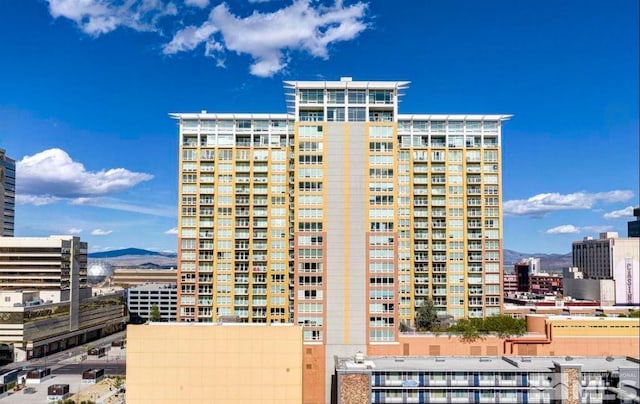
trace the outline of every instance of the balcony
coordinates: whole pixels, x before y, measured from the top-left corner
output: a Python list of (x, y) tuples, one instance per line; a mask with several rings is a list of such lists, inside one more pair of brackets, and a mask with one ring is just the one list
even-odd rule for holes
[(414, 205), (417, 206), (427, 206), (429, 202), (428, 198), (415, 198), (414, 201)]
[(429, 260), (429, 256), (428, 254), (424, 254), (420, 253), (415, 255), (415, 261), (418, 262), (426, 262)]
[(414, 235), (414, 239), (421, 239), (419, 240), (428, 239), (429, 237), (429, 233), (424, 231), (416, 231)]

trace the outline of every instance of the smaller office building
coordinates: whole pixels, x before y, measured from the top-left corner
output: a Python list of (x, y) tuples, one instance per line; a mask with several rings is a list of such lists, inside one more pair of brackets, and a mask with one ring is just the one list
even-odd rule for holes
[(127, 306), (132, 323), (140, 323), (151, 319), (153, 305), (157, 306), (160, 317), (160, 321), (171, 322), (176, 322), (177, 295), (176, 284), (160, 284), (150, 283), (129, 288), (126, 292), (127, 299)]
[(92, 292), (87, 283), (87, 243), (67, 234), (47, 237), (0, 237), (0, 358), (5, 361), (22, 361), (67, 349), (118, 331), (123, 329), (127, 319), (124, 308), (124, 296), (122, 292), (92, 297)]

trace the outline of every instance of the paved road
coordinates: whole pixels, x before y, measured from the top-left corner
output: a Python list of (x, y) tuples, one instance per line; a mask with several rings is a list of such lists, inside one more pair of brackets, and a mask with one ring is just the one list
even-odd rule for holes
[(96, 347), (110, 345), (113, 340), (123, 339), (126, 335), (126, 330), (105, 337), (101, 339), (87, 343), (83, 345), (71, 348), (67, 350), (52, 354), (42, 358), (37, 358), (27, 361), (10, 363), (0, 367), (0, 369), (21, 369), (24, 367), (31, 367), (35, 368), (40, 367), (49, 367), (53, 369), (56, 369), (61, 361), (77, 355), (86, 353), (87, 347), (90, 346)]
[(86, 361), (78, 364), (71, 364), (63, 365), (51, 372), (53, 375), (60, 374), (60, 375), (79, 374), (88, 369), (95, 368), (104, 368), (105, 376), (118, 375), (126, 375), (126, 365), (125, 361), (112, 361), (108, 362)]

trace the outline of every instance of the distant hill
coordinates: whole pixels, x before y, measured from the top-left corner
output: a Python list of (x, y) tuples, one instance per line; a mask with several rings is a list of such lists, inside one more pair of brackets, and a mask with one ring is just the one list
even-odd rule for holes
[(512, 250), (504, 249), (503, 252), (503, 260), (505, 268), (512, 269), (514, 263), (518, 262), (522, 259), (531, 257), (540, 259), (541, 270), (548, 272), (562, 272), (563, 268), (572, 266), (572, 253), (560, 254), (530, 253), (517, 252)]
[(175, 258), (177, 255), (174, 253), (165, 253), (135, 248), (126, 248), (126, 249), (89, 253), (87, 258), (98, 259), (115, 258), (119, 257), (128, 256), (158, 256), (171, 258)]

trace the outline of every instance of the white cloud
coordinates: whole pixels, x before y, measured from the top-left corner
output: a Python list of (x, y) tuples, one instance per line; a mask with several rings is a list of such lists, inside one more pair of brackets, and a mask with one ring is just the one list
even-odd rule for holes
[(527, 216), (531, 216), (540, 217), (554, 211), (567, 210), (591, 209), (596, 203), (614, 203), (627, 201), (633, 197), (633, 192), (626, 190), (615, 190), (613, 191), (596, 193), (578, 192), (564, 195), (557, 193), (542, 193), (523, 200), (513, 200), (504, 202), (504, 213), (508, 215)]
[(58, 202), (60, 198), (49, 196), (27, 195), (17, 194), (15, 198), (18, 204), (30, 204), (36, 206), (40, 206)]
[(546, 233), (549, 234), (569, 234), (581, 232), (579, 228), (573, 225), (568, 224), (566, 225), (561, 225), (547, 230)]
[(82, 232), (82, 229), (76, 228), (70, 228), (69, 230), (68, 228), (68, 233), (73, 234), (78, 234)]
[[(183, 51), (191, 51), (204, 42), (208, 44), (210, 42), (209, 37), (219, 30), (210, 23), (206, 22), (199, 27), (189, 26), (177, 32), (170, 43), (166, 44), (163, 49), (164, 54), (172, 54)], [(222, 46), (216, 43), (211, 45), (212, 47), (212, 52), (217, 48), (222, 50)]]
[(209, 0), (184, 0), (185, 5), (190, 6), (192, 6), (200, 8), (204, 8), (209, 4)]
[(91, 235), (98, 236), (105, 236), (111, 234), (112, 232), (111, 230), (95, 229), (91, 232)]
[(134, 204), (114, 198), (100, 197), (94, 197), (90, 198), (82, 197), (68, 201), (72, 205), (83, 205), (130, 212), (139, 213), (157, 216), (170, 217), (175, 217), (176, 213), (176, 206), (155, 206), (145, 205), (143, 206)]
[(270, 13), (254, 12), (246, 17), (239, 17), (231, 13), (227, 5), (223, 3), (215, 7), (211, 12), (208, 20), (198, 27), (190, 26), (178, 31), (170, 42), (164, 46), (163, 53), (168, 54), (192, 50), (201, 44), (205, 43), (205, 55), (215, 57), (219, 64), (223, 63), (224, 50), (249, 55), (254, 59), (250, 69), (252, 75), (269, 77), (285, 68), (291, 51), (304, 51), (315, 57), (328, 59), (328, 46), (335, 42), (352, 40), (368, 27), (364, 21), (367, 5), (360, 2), (350, 6), (345, 6), (339, 1), (333, 6), (312, 5), (309, 0), (295, 0), (292, 5)]
[(123, 168), (115, 168), (93, 172), (87, 171), (82, 163), (73, 161), (69, 155), (61, 149), (53, 148), (41, 152), (31, 156), (26, 156), (18, 162), (16, 169), (18, 203), (40, 205), (58, 201), (67, 198), (81, 198), (116, 193), (132, 187), (141, 182), (151, 180), (153, 176), (145, 173), (133, 172)]
[[(330, 45), (342, 41), (351, 41), (369, 27), (365, 20), (368, 5), (362, 1), (345, 7), (342, 0), (337, 0), (330, 6), (311, 0), (293, 0), (292, 4), (272, 12), (259, 12), (255, 10), (246, 16), (233, 14), (226, 3), (219, 4), (212, 9), (207, 20), (198, 26), (194, 25), (187, 26), (172, 34), (172, 39), (163, 46), (163, 53), (168, 55), (191, 51), (204, 43), (204, 55), (215, 59), (218, 66), (225, 67), (225, 52), (250, 55), (253, 60), (250, 69), (251, 74), (267, 78), (285, 69), (293, 52), (305, 52), (315, 57), (328, 59)], [(210, 0), (185, 0), (180, 3), (180, 9), (171, 0), (46, 0), (49, 5), (49, 12), (53, 18), (63, 17), (74, 21), (83, 32), (94, 37), (109, 33), (120, 27), (125, 27), (139, 31), (157, 32), (162, 38), (166, 35), (159, 27), (159, 20), (166, 17), (176, 17), (181, 10), (189, 7), (206, 8)], [(174, 18), (167, 26), (180, 24), (180, 19)], [(270, 0), (249, 0), (249, 4), (266, 2)]]
[(565, 224), (567, 225), (562, 225), (546, 230), (546, 234), (564, 234), (587, 233), (598, 233), (611, 231), (613, 228), (613, 226), (602, 225), (596, 226), (587, 226), (579, 227), (569, 224)]
[(178, 233), (178, 228), (176, 227), (170, 229), (165, 231), (164, 234), (175, 235), (179, 234)]
[(620, 210), (616, 210), (608, 213), (606, 213), (602, 216), (606, 219), (616, 219), (628, 217), (631, 218), (633, 217), (633, 211), (634, 207), (633, 206), (629, 206), (625, 208)]
[[(129, 0), (125, 1), (113, 0), (47, 0), (49, 4), (50, 15), (55, 18), (64, 17), (74, 21), (83, 32), (96, 37), (114, 30), (119, 27), (127, 27), (139, 31), (156, 31), (157, 19), (166, 16), (176, 16), (177, 8), (174, 3), (161, 0)], [(198, 0), (189, 0), (196, 3)]]

